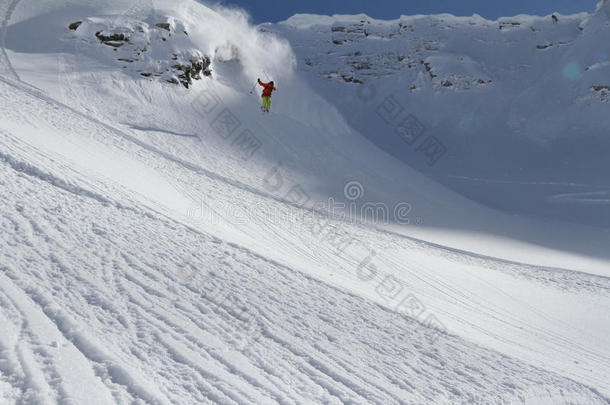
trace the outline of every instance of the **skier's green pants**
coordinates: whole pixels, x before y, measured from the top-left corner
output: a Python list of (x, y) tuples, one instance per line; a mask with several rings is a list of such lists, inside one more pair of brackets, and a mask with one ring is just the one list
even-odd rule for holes
[(262, 97), (262, 109), (269, 110), (271, 106), (271, 97)]

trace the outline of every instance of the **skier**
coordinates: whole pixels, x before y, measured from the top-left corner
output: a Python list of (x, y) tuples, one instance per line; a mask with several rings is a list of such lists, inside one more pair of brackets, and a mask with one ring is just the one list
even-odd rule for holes
[(271, 96), (273, 91), (277, 90), (275, 86), (273, 80), (268, 83), (263, 83), (258, 77), (258, 84), (264, 87), (262, 94), (262, 103), (261, 110), (268, 113), (270, 112), (271, 102)]
[(557, 24), (558, 22), (558, 18), (554, 13), (552, 16), (552, 20), (553, 24)]

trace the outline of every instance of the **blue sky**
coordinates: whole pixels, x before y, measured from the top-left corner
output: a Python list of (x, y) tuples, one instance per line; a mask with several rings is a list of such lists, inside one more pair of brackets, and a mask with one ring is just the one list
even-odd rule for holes
[(387, 19), (393, 19), (403, 14), (432, 14), (445, 12), (457, 15), (471, 15), (476, 12), (486, 18), (495, 19), (501, 16), (510, 16), (518, 14), (528, 14), (545, 15), (557, 12), (564, 14), (569, 14), (582, 11), (593, 11), (598, 0), (392, 0), (307, 0), (303, 1), (283, 0), (223, 0), (222, 4), (238, 6), (247, 10), (255, 23), (281, 21), (297, 13), (332, 14), (355, 14), (363, 12), (374, 18)]

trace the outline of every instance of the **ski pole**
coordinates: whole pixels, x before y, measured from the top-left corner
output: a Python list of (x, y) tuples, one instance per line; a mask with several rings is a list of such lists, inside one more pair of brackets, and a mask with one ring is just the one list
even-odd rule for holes
[(255, 88), (258, 83), (257, 81), (253, 86), (251, 90), (250, 89), (250, 94), (253, 94)]

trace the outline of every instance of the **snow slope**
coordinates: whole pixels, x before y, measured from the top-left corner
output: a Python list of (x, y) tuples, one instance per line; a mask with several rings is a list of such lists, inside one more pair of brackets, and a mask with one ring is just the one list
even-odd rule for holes
[[(607, 234), (603, 230), (513, 217), (483, 207), (448, 190), (383, 152), (353, 128), (353, 117), (317, 93), (299, 71), (290, 43), (250, 26), (239, 12), (210, 8), (191, 1), (139, 1), (127, 10), (121, 1), (20, 1), (1, 6), (3, 18), (0, 90), (0, 149), (2, 193), (0, 300), (0, 398), (9, 403), (391, 403), (608, 403), (610, 351), (609, 297)], [(167, 82), (180, 71), (171, 71), (173, 55), (184, 65), (193, 56), (210, 56), (212, 75), (193, 81), (189, 89)], [(279, 83), (272, 115), (263, 117), (257, 112), (258, 96), (249, 94), (253, 77), (264, 71)], [(372, 202), (389, 207), (390, 214), (376, 221), (353, 214)], [(94, 37), (100, 31), (132, 34), (134, 39), (115, 48)], [(325, 214), (331, 201), (349, 207)], [(83, 23), (73, 32), (66, 27), (77, 20)]]
[[(354, 127), (383, 150), (472, 199), (496, 208), (597, 226), (610, 224), (607, 175), (610, 146), (607, 135), (610, 56), (610, 45), (602, 39), (608, 36), (608, 14), (601, 7), (591, 19), (588, 14), (560, 16), (558, 24), (553, 24), (550, 16), (518, 16), (490, 21), (477, 16), (456, 18), (450, 15), (424, 16), (404, 16), (392, 21), (378, 21), (365, 16), (334, 16), (323, 19), (316, 16), (298, 15), (280, 24), (262, 26), (266, 30), (279, 33), (291, 41), (297, 54), (298, 68), (317, 90), (336, 105)], [(434, 136), (445, 148), (443, 157), (433, 165), (419, 147), (428, 136)]]

